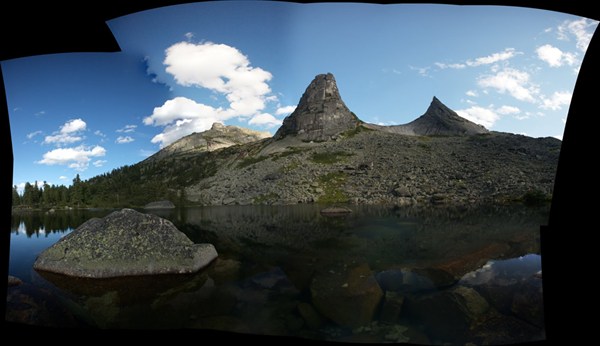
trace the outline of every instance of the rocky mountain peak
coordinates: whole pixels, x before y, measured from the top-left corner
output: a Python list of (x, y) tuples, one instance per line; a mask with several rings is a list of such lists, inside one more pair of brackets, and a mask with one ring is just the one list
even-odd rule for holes
[(335, 77), (330, 73), (317, 75), (304, 92), (296, 109), (292, 114), (285, 118), (282, 125), (273, 137), (277, 140), (289, 135), (294, 135), (299, 137), (304, 140), (326, 141), (345, 131), (356, 128), (360, 122), (356, 115), (350, 111), (341, 98), (336, 82)]
[(434, 96), (428, 108), (424, 114), (411, 123), (413, 131), (419, 135), (471, 135), (485, 133), (489, 132), (486, 128), (461, 117), (455, 112), (442, 103), (438, 98)]
[(209, 130), (197, 133), (193, 133), (178, 140), (165, 147), (148, 159), (161, 159), (172, 155), (185, 154), (192, 154), (202, 152), (209, 152), (235, 145), (243, 144), (252, 142), (271, 137), (270, 132), (262, 132), (230, 125), (226, 126), (221, 123), (214, 122)]

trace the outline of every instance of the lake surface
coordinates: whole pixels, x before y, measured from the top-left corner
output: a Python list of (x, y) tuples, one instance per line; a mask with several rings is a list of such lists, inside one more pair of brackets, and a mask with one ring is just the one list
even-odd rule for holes
[(193, 328), (223, 330), (232, 332), (354, 342), (405, 342), (427, 344), (463, 344), (467, 342), (501, 344), (544, 339), (541, 260), (539, 254), (539, 228), (548, 221), (548, 210), (521, 206), (468, 209), (439, 208), (429, 209), (352, 206), (354, 213), (341, 217), (327, 217), (320, 214), (321, 207), (314, 205), (254, 206), (205, 207), (148, 211), (170, 220), (195, 243), (210, 242), (216, 247), (220, 257), (208, 268), (194, 275), (177, 275), (97, 280), (68, 278), (60, 275), (33, 271), (32, 265), (39, 253), (92, 217), (103, 217), (113, 210), (80, 210), (12, 215), (9, 274), (21, 279), (23, 284), (9, 288), (7, 319), (48, 326), (66, 324), (106, 328)]

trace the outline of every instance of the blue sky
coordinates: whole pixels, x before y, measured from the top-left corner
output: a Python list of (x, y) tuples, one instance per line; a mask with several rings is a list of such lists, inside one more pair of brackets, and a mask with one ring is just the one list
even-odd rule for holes
[(593, 20), (551, 11), (513, 7), (346, 3), (303, 4), (268, 2), (205, 2), (160, 8), (118, 18), (107, 22), (123, 51), (118, 53), (77, 53), (46, 55), (3, 61), (2, 66), (9, 110), (14, 157), (14, 185), (37, 181), (69, 185), (76, 174), (86, 179), (124, 165), (136, 163), (184, 135), (208, 129), (216, 121), (275, 133), (284, 117), (290, 113), (315, 74), (330, 72), (335, 75), (341, 95), (348, 107), (364, 121), (388, 125), (406, 123), (423, 114), (434, 95), (461, 115), (492, 130), (524, 134), (534, 137), (561, 137), (578, 70), (597, 23)]

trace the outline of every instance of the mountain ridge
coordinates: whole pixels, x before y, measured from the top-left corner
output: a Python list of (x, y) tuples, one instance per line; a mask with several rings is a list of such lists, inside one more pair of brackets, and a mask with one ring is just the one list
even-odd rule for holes
[[(275, 135), (240, 136), (224, 141), (226, 131), (248, 134), (245, 129), (217, 124), (206, 132), (191, 135), (158, 152), (150, 158), (113, 174), (90, 179), (96, 184), (116, 187), (124, 192), (116, 193), (124, 205), (143, 205), (154, 200), (171, 199), (179, 205), (235, 205), (317, 203), (330, 204), (342, 203), (404, 205), (461, 205), (470, 206), (485, 203), (510, 203), (535, 200), (548, 201), (552, 194), (561, 141), (553, 138), (533, 138), (520, 135), (490, 131), (459, 116), (435, 97), (424, 114), (407, 124), (386, 127), (362, 122), (341, 100), (333, 74), (316, 76), (301, 98), (297, 109), (285, 119)], [(109, 195), (105, 203), (111, 203)]]

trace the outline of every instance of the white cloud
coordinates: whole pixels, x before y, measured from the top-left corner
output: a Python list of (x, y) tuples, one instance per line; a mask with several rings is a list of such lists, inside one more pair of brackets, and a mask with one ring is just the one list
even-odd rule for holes
[(34, 114), (36, 116), (41, 116), (46, 114), (46, 112), (42, 110), (43, 111), (40, 111)]
[(455, 63), (449, 64), (437, 62), (435, 63), (434, 63), (438, 68), (443, 69), (451, 68), (452, 69), (463, 69), (467, 66), (465, 64), (459, 63)]
[(129, 133), (134, 132), (137, 127), (137, 125), (125, 125), (124, 127), (117, 130), (116, 131), (116, 132), (121, 133)]
[(585, 18), (581, 18), (581, 19), (569, 21), (569, 20), (564, 21), (558, 28), (557, 34), (559, 39), (564, 40), (570, 40), (571, 36), (575, 38), (576, 46), (580, 51), (585, 52), (591, 40), (593, 33), (597, 26), (599, 22)]
[(28, 134), (25, 136), (29, 139), (31, 139), (36, 136), (43, 133), (42, 132), (41, 130), (37, 130), (39, 131), (35, 131)]
[(94, 133), (94, 135), (102, 137), (106, 137), (106, 135), (99, 130), (96, 130)]
[(492, 64), (512, 58), (516, 55), (521, 53), (516, 52), (514, 48), (506, 48), (504, 51), (491, 54), (491, 55), (483, 57), (479, 57), (473, 60), (467, 60), (466, 65), (473, 67)]
[(534, 94), (535, 95), (539, 93), (538, 87), (530, 83), (529, 79), (530, 77), (528, 73), (511, 68), (506, 68), (494, 75), (488, 75), (480, 77), (478, 81), (478, 86), (485, 88), (494, 88), (500, 93), (507, 93), (518, 100), (530, 102), (535, 102)]
[(195, 44), (188, 42), (180, 42), (168, 48), (163, 63), (166, 67), (166, 71), (171, 74), (179, 85), (201, 87), (213, 91), (212, 99), (218, 95), (224, 96), (229, 103), (228, 108), (217, 108), (183, 97), (179, 97), (166, 101), (162, 106), (154, 108), (153, 114), (143, 119), (144, 125), (164, 126), (163, 132), (152, 138), (152, 143), (159, 143), (163, 147), (186, 135), (197, 132), (208, 130), (214, 122), (220, 122), (235, 117), (243, 121), (250, 117), (260, 115), (267, 102), (276, 101), (278, 97), (270, 95), (271, 89), (267, 83), (272, 77), (271, 73), (258, 67), (251, 67), (249, 59), (236, 48), (223, 44), (217, 44), (210, 42)]
[(538, 47), (536, 51), (538, 58), (547, 63), (551, 67), (559, 67), (565, 65), (571, 66), (577, 64), (578, 60), (575, 54), (561, 51), (560, 49), (546, 43), (545, 45)]
[(194, 38), (194, 34), (192, 32), (188, 32), (184, 34), (184, 35), (188, 41), (192, 40)]
[(520, 113), (520, 109), (516, 107), (504, 105), (496, 109), (496, 112), (503, 115), (516, 114)]
[(60, 175), (59, 180), (67, 180), (67, 177), (65, 176), (61, 176)]
[(82, 140), (84, 138), (77, 134), (77, 133), (82, 131), (86, 129), (86, 123), (80, 118), (76, 119), (70, 120), (60, 127), (60, 129), (58, 132), (54, 132), (52, 136), (45, 136), (44, 143), (48, 144), (52, 143), (57, 144), (74, 143)]
[(100, 146), (96, 146), (92, 148), (81, 146), (71, 148), (61, 148), (55, 149), (44, 154), (42, 160), (36, 162), (36, 163), (50, 165), (68, 165), (69, 168), (73, 168), (79, 171), (83, 171), (88, 168), (91, 157), (100, 157), (105, 156), (106, 150)]
[(560, 92), (554, 92), (550, 98), (542, 97), (542, 103), (539, 107), (543, 109), (558, 110), (562, 109), (562, 106), (570, 104), (572, 95), (571, 93), (566, 91)]
[(275, 112), (276, 116), (277, 115), (291, 114), (296, 108), (296, 106), (287, 106), (283, 107), (279, 107)]
[(187, 42), (180, 42), (169, 47), (166, 51), (166, 57), (163, 63), (167, 66), (166, 71), (172, 75), (178, 84), (185, 86), (194, 86), (201, 87), (224, 94), (229, 103), (231, 116), (250, 116), (265, 108), (266, 96), (272, 91), (267, 83), (273, 76), (269, 72), (257, 67), (251, 67), (248, 58), (235, 48), (224, 44), (217, 44), (210, 42), (195, 44)]
[(249, 120), (249, 124), (254, 125), (261, 125), (270, 128), (277, 126), (279, 126), (282, 124), (282, 120), (276, 118), (272, 115), (267, 113), (261, 113), (263, 114), (258, 114)]
[(465, 94), (468, 96), (473, 97), (477, 97), (479, 96), (477, 92), (477, 91), (472, 90), (468, 90)]
[(466, 119), (476, 123), (482, 125), (487, 128), (491, 128), (494, 124), (500, 117), (497, 113), (492, 110), (488, 109), (478, 106), (469, 107), (471, 108), (456, 111), (457, 114)]
[(116, 140), (115, 142), (119, 144), (123, 144), (132, 142), (135, 140), (132, 137), (128, 136), (119, 136)]
[(409, 66), (410, 69), (414, 71), (415, 71), (422, 76), (427, 77), (429, 76), (428, 72), (430, 69), (430, 67), (419, 67)]
[(454, 63), (450, 64), (437, 62), (434, 63), (438, 68), (443, 69), (463, 69), (467, 67), (477, 67), (477, 66), (494, 64), (501, 61), (507, 60), (516, 56), (514, 55), (521, 54), (520, 52), (516, 52), (514, 48), (506, 48), (504, 51), (491, 54), (491, 55), (468, 60), (463, 63)]
[(101, 167), (108, 161), (106, 160), (97, 160), (92, 163), (95, 167)]
[(184, 97), (177, 97), (173, 99), (166, 101), (162, 106), (154, 108), (153, 114), (147, 117), (143, 121), (145, 125), (165, 126), (163, 132), (153, 137), (152, 143), (160, 143), (162, 148), (167, 145), (186, 135), (196, 132), (201, 132), (210, 129), (213, 123), (218, 122), (222, 122), (227, 116), (222, 108), (217, 109), (194, 101)]

